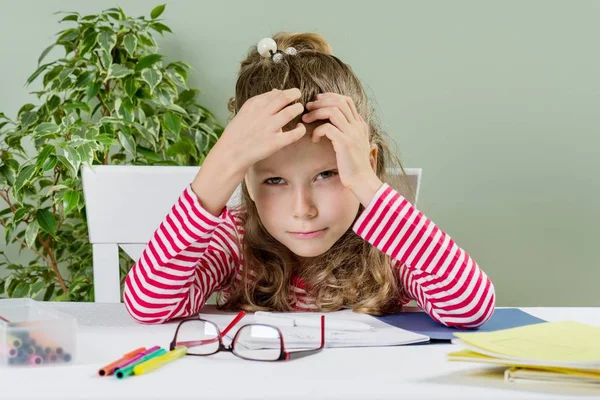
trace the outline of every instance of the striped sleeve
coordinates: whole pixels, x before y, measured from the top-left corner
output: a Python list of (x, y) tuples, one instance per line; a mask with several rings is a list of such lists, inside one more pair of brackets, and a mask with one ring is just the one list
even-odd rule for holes
[[(463, 328), (472, 328), (480, 326), (491, 317), (495, 306), (495, 296), (493, 284), (472, 258), (430, 220), (415, 208), (402, 196), (388, 185), (384, 184), (375, 195), (371, 202), (355, 222), (353, 229), (357, 234), (393, 259), (403, 285), (402, 291), (407, 293), (426, 312), (435, 320), (445, 325)], [(407, 299), (401, 293), (400, 298), (404, 303)]]
[(213, 291), (220, 289), (231, 277), (239, 260), (239, 248), (237, 239), (238, 221), (226, 207), (218, 218), (214, 216), (202, 207), (198, 198), (188, 185), (154, 233), (139, 259), (131, 269), (126, 278), (124, 288), (124, 301), (126, 308), (132, 317), (141, 323), (162, 323), (174, 318), (188, 316), (198, 312)]

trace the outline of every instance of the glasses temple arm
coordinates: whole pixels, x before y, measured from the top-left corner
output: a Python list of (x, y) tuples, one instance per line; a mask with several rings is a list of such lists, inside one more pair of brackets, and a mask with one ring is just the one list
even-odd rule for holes
[(244, 311), (240, 311), (231, 323), (222, 331), (221, 336), (222, 337), (224, 337), (234, 326), (238, 324), (241, 319), (246, 315), (246, 312)]
[(321, 342), (320, 347), (316, 349), (287, 352), (287, 356), (288, 360), (296, 359), (315, 354), (319, 352), (324, 348), (325, 342), (325, 316), (321, 314)]
[(322, 351), (322, 347), (317, 349), (309, 350), (304, 350), (289, 352), (287, 352), (288, 360), (292, 360), (315, 354), (321, 351)]

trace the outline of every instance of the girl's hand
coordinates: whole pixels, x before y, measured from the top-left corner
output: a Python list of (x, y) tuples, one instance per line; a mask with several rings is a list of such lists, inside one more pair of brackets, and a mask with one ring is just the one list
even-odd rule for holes
[(250, 166), (280, 149), (300, 139), (307, 132), (305, 127), (302, 123), (292, 130), (283, 133), (282, 128), (297, 116), (303, 112), (304, 106), (298, 103), (289, 105), (300, 97), (300, 92), (297, 88), (283, 91), (275, 90), (254, 97), (245, 102), (237, 114), (227, 126), (221, 137), (207, 156), (191, 185), (192, 190), (198, 197), (203, 207), (214, 216), (219, 216), (229, 199), (243, 179), (246, 172)]
[(245, 102), (237, 114), (227, 126), (215, 147), (221, 155), (238, 164), (240, 169), (246, 170), (253, 164), (269, 156), (282, 148), (299, 140), (307, 132), (304, 124), (299, 124), (292, 130), (283, 132), (282, 128), (304, 111), (304, 107), (301, 103), (290, 104), (300, 98), (301, 94), (300, 89), (294, 88), (283, 91), (276, 89), (251, 98)]
[(318, 120), (330, 120), (315, 128), (312, 135), (313, 142), (318, 142), (324, 135), (331, 140), (336, 154), (339, 176), (343, 185), (352, 191), (361, 202), (366, 207), (382, 184), (374, 170), (377, 155), (370, 144), (368, 126), (358, 112), (351, 98), (334, 93), (317, 94), (317, 100), (306, 104), (309, 113), (305, 114), (302, 119), (304, 123), (311, 123)]

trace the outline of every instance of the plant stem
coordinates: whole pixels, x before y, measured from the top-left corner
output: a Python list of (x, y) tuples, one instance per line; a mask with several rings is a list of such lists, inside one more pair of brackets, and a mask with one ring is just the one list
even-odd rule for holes
[(49, 266), (51, 267), (55, 274), (63, 291), (63, 293), (67, 293), (68, 290), (60, 272), (55, 258), (54, 252), (54, 248), (50, 244), (50, 238), (43, 241), (38, 237), (39, 242), (46, 251), (50, 258)]
[[(54, 200), (54, 194), (53, 194), (51, 199), (52, 203), (53, 215), (57, 214), (56, 213), (56, 206)], [(54, 171), (54, 180), (53, 184), (54, 186), (57, 184), (59, 176), (56, 169)]]
[(102, 112), (104, 116), (110, 116), (110, 112), (109, 109), (104, 102), (101, 95), (99, 94), (95, 97), (97, 97), (101, 104)]
[[(106, 80), (105, 87), (105, 91), (107, 95), (110, 93), (110, 80), (108, 80), (107, 82)], [(107, 110), (108, 112), (108, 109)]]
[(7, 191), (0, 191), (0, 196), (9, 206), (9, 207), (14, 214), (16, 212), (16, 208), (14, 207), (10, 201)]

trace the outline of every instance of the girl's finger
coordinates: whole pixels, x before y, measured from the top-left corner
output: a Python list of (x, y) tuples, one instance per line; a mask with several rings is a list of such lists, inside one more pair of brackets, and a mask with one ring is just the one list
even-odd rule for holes
[(330, 96), (312, 102), (308, 102), (306, 105), (307, 111), (313, 111), (320, 108), (337, 107), (341, 110), (348, 123), (352, 123), (352, 121), (357, 120), (354, 116), (351, 109), (346, 101), (341, 98), (341, 96), (334, 97)]
[(280, 149), (297, 141), (303, 137), (306, 133), (306, 128), (304, 124), (298, 122), (297, 127), (291, 130), (279, 132), (276, 134), (276, 138), (277, 148)]
[(312, 142), (315, 143), (319, 142), (322, 137), (326, 136), (333, 142), (338, 142), (344, 139), (344, 135), (337, 127), (330, 123), (326, 123), (319, 126), (313, 130), (312, 138)]
[(355, 105), (351, 97), (347, 96), (345, 96), (345, 100), (351, 111), (353, 115), (355, 121), (361, 121), (362, 118), (361, 117), (357, 110)]
[(247, 105), (253, 104), (258, 106), (259, 107), (264, 107), (265, 105), (270, 103), (282, 91), (278, 89), (272, 89), (271, 91), (265, 92), (259, 95), (257, 95), (247, 100), (245, 104), (249, 104)]
[(266, 104), (265, 109), (271, 116), (276, 114), (288, 105), (298, 100), (301, 96), (301, 91), (297, 88), (294, 88), (281, 91), (274, 91), (273, 95), (269, 97), (270, 101)]
[(275, 130), (282, 128), (299, 115), (304, 111), (304, 106), (300, 103), (295, 103), (284, 108), (275, 115), (273, 121), (273, 126)]
[(349, 126), (349, 122), (348, 122), (340, 109), (336, 107), (328, 107), (326, 108), (320, 108), (303, 115), (302, 120), (306, 123), (311, 123), (318, 120), (324, 120), (329, 119), (332, 124), (336, 126), (341, 132), (348, 131)]
[(359, 115), (360, 121), (368, 137), (370, 137), (370, 130), (369, 126), (362, 117), (362, 116)]

